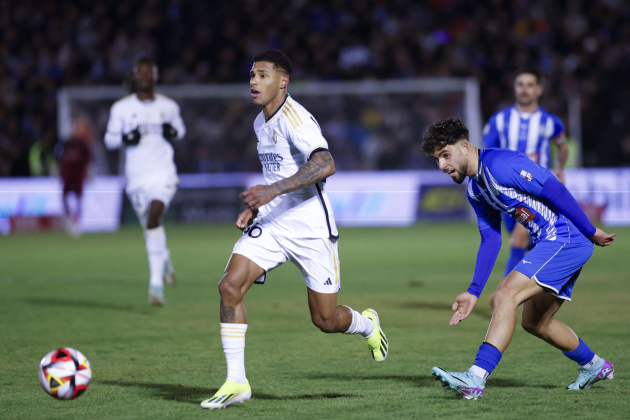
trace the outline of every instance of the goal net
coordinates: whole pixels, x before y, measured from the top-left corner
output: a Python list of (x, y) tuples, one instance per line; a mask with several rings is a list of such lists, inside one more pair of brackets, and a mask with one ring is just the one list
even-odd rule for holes
[[(420, 147), (422, 136), (428, 125), (439, 118), (453, 116), (462, 118), (468, 126), (472, 142), (479, 145), (482, 126), (480, 111), (478, 82), (474, 79), (452, 78), (424, 78), (426, 79), (347, 82), (312, 82), (292, 83), (288, 90), (292, 97), (303, 105), (317, 120), (328, 142), (338, 170), (386, 170), (435, 168), (433, 161), (422, 154)], [(187, 130), (184, 141), (175, 143), (175, 158), (179, 173), (259, 172), (260, 166), (257, 154), (253, 122), (260, 109), (252, 104), (247, 83), (242, 84), (158, 86), (156, 90), (178, 101)], [(59, 137), (63, 140), (70, 136), (78, 119), (87, 119), (93, 127), (95, 166), (98, 175), (122, 173), (122, 156), (105, 151), (103, 140), (111, 104), (127, 94), (122, 87), (107, 86), (103, 87), (67, 87), (58, 92), (58, 121)]]

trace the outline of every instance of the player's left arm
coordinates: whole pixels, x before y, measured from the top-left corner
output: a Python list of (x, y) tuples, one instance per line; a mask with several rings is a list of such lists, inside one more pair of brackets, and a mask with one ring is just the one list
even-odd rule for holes
[(599, 246), (607, 246), (611, 244), (616, 234), (608, 234), (600, 229), (594, 227), (576, 200), (565, 186), (546, 169), (535, 163), (523, 155), (519, 155), (509, 163), (508, 168), (504, 173), (500, 172), (496, 173), (502, 184), (513, 187), (537, 197), (543, 198), (549, 202), (575, 225), (582, 234)]
[(180, 108), (178, 104), (173, 101), (173, 108), (169, 120), (163, 123), (163, 135), (166, 140), (171, 141), (176, 139), (180, 140), (185, 136), (186, 130), (183, 120), (181, 117)]
[(322, 181), (335, 173), (335, 169), (334, 162), (331, 155), (328, 150), (323, 149), (313, 153), (310, 160), (299, 169), (293, 176), (279, 181), (271, 185), (258, 185), (247, 190), (241, 193), (240, 198), (244, 199), (244, 203), (249, 207), (257, 210), (261, 206), (267, 204), (280, 194), (284, 194), (301, 189), (308, 186)]
[(543, 186), (539, 196), (547, 200), (557, 208), (559, 212), (572, 221), (581, 233), (588, 238), (595, 244), (602, 247), (611, 245), (617, 233), (608, 234), (599, 228), (594, 227), (577, 201), (563, 184), (558, 180), (553, 177), (549, 177)]
[(558, 148), (557, 153), (557, 160), (554, 166), (554, 173), (560, 182), (564, 184), (564, 170), (569, 154), (569, 149), (564, 126), (563, 122), (556, 116), (552, 116), (554, 131), (551, 136)]
[(292, 192), (322, 181), (335, 173), (335, 167), (333, 159), (328, 149), (328, 144), (323, 136), (319, 126), (310, 114), (303, 114), (300, 120), (302, 124), (291, 132), (291, 143), (307, 157), (307, 162), (292, 176), (270, 185), (258, 185), (243, 192), (240, 196), (249, 207), (256, 209), (272, 200), (279, 195)]

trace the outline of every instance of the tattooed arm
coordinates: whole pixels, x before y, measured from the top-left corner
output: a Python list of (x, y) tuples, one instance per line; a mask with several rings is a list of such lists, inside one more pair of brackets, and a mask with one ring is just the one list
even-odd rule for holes
[(277, 182), (271, 185), (258, 185), (247, 190), (240, 194), (240, 198), (244, 199), (244, 204), (256, 210), (261, 206), (268, 203), (281, 194), (292, 192), (321, 181), (335, 173), (335, 169), (334, 162), (328, 150), (322, 150), (313, 154), (308, 162), (304, 165), (292, 176)]
[(328, 150), (323, 150), (313, 154), (311, 158), (305, 165), (300, 168), (296, 174), (288, 178), (272, 184), (280, 194), (289, 193), (321, 181), (335, 173), (334, 161)]

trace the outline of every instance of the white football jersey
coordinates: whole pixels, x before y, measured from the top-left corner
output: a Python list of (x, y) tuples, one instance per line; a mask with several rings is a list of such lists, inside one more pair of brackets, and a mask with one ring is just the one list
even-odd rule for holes
[[(318, 124), (312, 115), (303, 107), (287, 94), (285, 101), (273, 115), (267, 120), (261, 111), (254, 123), (254, 128), (258, 141), (257, 147), (265, 181), (269, 185), (292, 176), (309, 160), (315, 151), (328, 150), (328, 143), (324, 138)], [(272, 224), (286, 236), (305, 238), (339, 238), (331, 206), (324, 189), (325, 180), (290, 193), (280, 195), (259, 209), (260, 213), (256, 221), (260, 225)]]
[(156, 93), (153, 100), (141, 101), (135, 93), (123, 98), (114, 103), (111, 109), (105, 137), (106, 148), (115, 149), (122, 146), (122, 136), (138, 128), (142, 136), (138, 145), (125, 147), (125, 171), (128, 187), (153, 181), (177, 182), (177, 171), (173, 160), (174, 152), (172, 145), (163, 136), (163, 123), (170, 123), (177, 132), (177, 138), (182, 139), (185, 134), (185, 128), (178, 104), (166, 96)]

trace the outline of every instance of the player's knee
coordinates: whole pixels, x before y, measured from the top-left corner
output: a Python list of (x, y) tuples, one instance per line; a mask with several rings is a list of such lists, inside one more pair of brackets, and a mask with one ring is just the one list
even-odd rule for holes
[(240, 300), (242, 297), (242, 293), (241, 288), (227, 273), (220, 282), (219, 285), (219, 292), (222, 299), (230, 301), (233, 300)]
[(544, 329), (544, 325), (539, 322), (537, 322), (523, 318), (521, 322), (521, 325), (524, 330), (529, 333), (535, 336), (541, 336)]
[(314, 325), (318, 327), (322, 332), (327, 333), (332, 333), (336, 332), (336, 319), (327, 319), (323, 318), (320, 314), (313, 314), (311, 318)]
[(147, 229), (152, 229), (156, 228), (160, 226), (160, 218), (158, 217), (151, 217), (151, 215), (148, 219), (147, 224)]
[(513, 295), (510, 290), (506, 287), (499, 287), (494, 293), (492, 298), (493, 304), (493, 308), (497, 308), (513, 304)]

